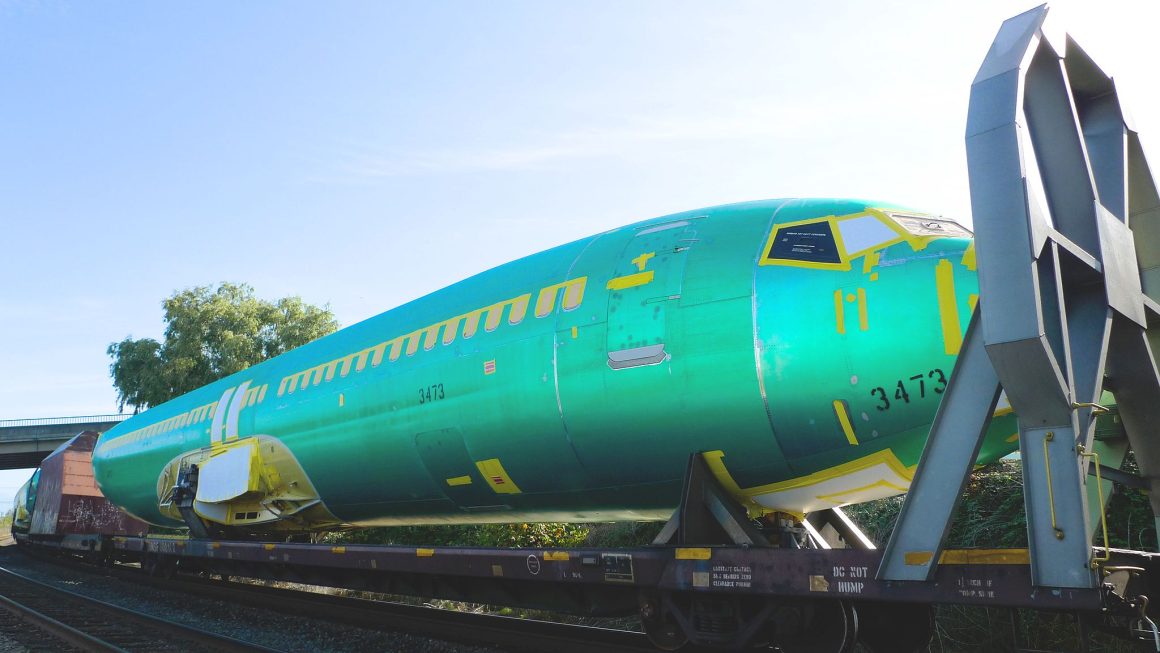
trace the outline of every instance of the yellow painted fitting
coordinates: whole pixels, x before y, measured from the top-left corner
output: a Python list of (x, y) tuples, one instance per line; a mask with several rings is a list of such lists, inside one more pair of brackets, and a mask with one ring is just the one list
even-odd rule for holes
[(1093, 416), (1104, 414), (1111, 412), (1111, 409), (1096, 403), (1090, 402), (1074, 402), (1070, 405), (1073, 410), (1077, 410), (1081, 408), (1090, 408)]
[(655, 256), (655, 252), (650, 252), (646, 253), (643, 253), (630, 261), (638, 267), (638, 271), (643, 271), (647, 265), (648, 261)]
[(416, 557), (430, 557), (434, 556), (435, 552), (434, 548), (416, 548)]
[(706, 452), (702, 455), (709, 467), (725, 489), (738, 496), (749, 497), (805, 487), (858, 472), (881, 464), (885, 465), (901, 478), (911, 480), (917, 466), (905, 467), (891, 449), (887, 448), (841, 464), (802, 476), (759, 486), (740, 489), (726, 470), (722, 459), (724, 455), (721, 451)]
[(857, 291), (859, 326), (860, 330), (864, 331), (868, 331), (868, 312), (866, 294), (865, 289), (859, 288)]
[(937, 264), (935, 272), (938, 307), (942, 328), (945, 352), (949, 355), (957, 355), (961, 349), (962, 341), (962, 333), (957, 310), (953, 273), (953, 266), (950, 261), (943, 259)]
[(984, 564), (991, 565), (1026, 565), (1030, 564), (1029, 550), (1025, 548), (1012, 548), (1008, 549), (954, 549), (944, 551), (940, 557), (939, 564), (980, 565)]
[(476, 462), (477, 467), (485, 480), (494, 492), (498, 494), (517, 494), (522, 492), (508, 474), (500, 462), (498, 458), (485, 460)]
[(335, 546), (331, 549), (333, 553), (338, 554), (342, 554), (346, 553), (346, 546)]
[(834, 290), (834, 302), (836, 317), (836, 328), (838, 334), (845, 334), (844, 319), (844, 311), (843, 294), (841, 290)]
[(566, 551), (544, 551), (543, 558), (546, 561), (566, 561), (570, 560), (570, 554)]
[(464, 475), (460, 476), (451, 478), (447, 478), (445, 482), (446, 482), (448, 486), (459, 486), (468, 485), (472, 483), (472, 479), (470, 475)]
[(816, 495), (816, 498), (823, 501), (829, 501), (835, 503), (848, 503), (851, 501), (843, 501), (838, 499), (848, 497), (851, 495), (858, 495), (872, 489), (879, 488), (885, 488), (890, 490), (894, 493), (905, 493), (909, 488), (881, 479), (868, 484), (834, 493), (822, 495)]
[(1102, 564), (1108, 562), (1111, 558), (1109, 541), (1106, 522), (1106, 505), (1102, 489), (1102, 479), (1099, 454), (1095, 452), (1088, 453), (1084, 451), (1083, 446), (1080, 445), (1079, 450), (1080, 456), (1084, 458), (1091, 458), (1095, 467), (1097, 483), (1097, 493), (1100, 503), (1100, 519), (1105, 552), (1103, 556), (1099, 556), (1093, 557), (1091, 564), (1092, 568), (1096, 568)]
[(969, 270), (974, 271), (976, 270), (976, 253), (974, 240), (972, 241), (964, 252), (963, 256), (960, 263)]
[(675, 551), (675, 559), (682, 560), (709, 560), (712, 556), (712, 550), (709, 548), (677, 548)]
[(1048, 431), (1045, 435), (1043, 442), (1043, 448), (1046, 480), (1048, 492), (1051, 523), (1055, 537), (1060, 540), (1064, 539), (1064, 531), (1058, 528), (1055, 509), (1054, 497), (1051, 468), (1048, 445), (1054, 438), (1054, 431)]
[(934, 553), (930, 551), (913, 551), (904, 553), (904, 564), (908, 566), (925, 566), (929, 564), (934, 557)]
[(859, 443), (856, 437), (846, 405), (844, 401), (835, 399), (832, 403), (836, 415), (843, 432), (850, 445), (858, 445)]
[(654, 277), (654, 271), (650, 270), (645, 272), (640, 272), (610, 279), (606, 286), (608, 290), (621, 290), (638, 286), (645, 285), (653, 281)]

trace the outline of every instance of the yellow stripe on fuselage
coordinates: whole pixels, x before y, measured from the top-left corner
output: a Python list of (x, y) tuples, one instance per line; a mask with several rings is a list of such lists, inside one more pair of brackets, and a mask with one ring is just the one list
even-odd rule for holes
[(945, 353), (949, 355), (957, 355), (961, 349), (962, 341), (962, 333), (958, 313), (954, 284), (953, 265), (949, 260), (943, 259), (937, 264), (935, 272), (938, 307), (942, 329)]
[(834, 400), (832, 404), (843, 432), (851, 445), (858, 445), (859, 443), (856, 437), (846, 405), (842, 400)]

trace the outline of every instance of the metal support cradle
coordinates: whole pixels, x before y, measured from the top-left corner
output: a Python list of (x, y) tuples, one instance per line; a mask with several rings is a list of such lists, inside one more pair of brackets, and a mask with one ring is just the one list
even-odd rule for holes
[(1160, 201), (1137, 135), (1120, 104), (1114, 83), (1070, 37), (1054, 38), (1045, 27), (1046, 5), (1005, 21), (972, 85), (966, 139), (981, 299), (877, 577), (883, 580), (926, 581), (934, 575), (953, 516), (1002, 388), (1018, 416), (1032, 577), (1036, 586), (1066, 588), (1098, 587), (1091, 536), (1099, 518), (1092, 519), (1088, 501), (1103, 501), (1087, 488), (1097, 406), (1104, 389), (1113, 392), (1155, 514), (1160, 514), (1160, 441), (1148, 426), (1160, 424), (1160, 381), (1153, 352), (1160, 336)]

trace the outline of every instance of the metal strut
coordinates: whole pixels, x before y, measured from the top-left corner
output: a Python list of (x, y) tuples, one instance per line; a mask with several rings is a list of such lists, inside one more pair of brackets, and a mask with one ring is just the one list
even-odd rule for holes
[(189, 529), (190, 535), (196, 539), (207, 539), (216, 534), (216, 529), (212, 532), (206, 523), (194, 511), (193, 506), (196, 496), (199, 474), (199, 466), (195, 464), (180, 467), (176, 483), (172, 491), (171, 500), (178, 510)]
[(1033, 583), (1044, 587), (1093, 588), (1099, 583), (1091, 542), (1098, 515), (1089, 502), (1101, 506), (1107, 495), (1087, 486), (1098, 403), (1104, 389), (1113, 393), (1155, 514), (1160, 514), (1160, 441), (1148, 426), (1160, 423), (1160, 382), (1153, 350), (1160, 340), (1160, 200), (1137, 134), (1121, 108), (1115, 84), (1069, 36), (1054, 40), (1045, 29), (1046, 5), (1005, 21), (973, 82), (966, 137), (980, 299), (909, 493), (878, 572), (879, 579), (920, 581), (932, 579), (955, 511), (1002, 387), (1017, 415)]
[(759, 529), (752, 524), (745, 511), (720, 484), (711, 472), (700, 453), (690, 454), (686, 470), (680, 504), (653, 542), (656, 545), (702, 545), (725, 544), (768, 546), (769, 542)]

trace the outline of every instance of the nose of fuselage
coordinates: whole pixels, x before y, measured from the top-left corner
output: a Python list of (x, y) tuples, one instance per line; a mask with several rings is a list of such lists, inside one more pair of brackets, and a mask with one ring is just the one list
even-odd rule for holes
[(775, 435), (788, 459), (803, 462), (862, 456), (885, 447), (895, 446), (907, 461), (918, 454), (909, 437), (929, 423), (945, 390), (978, 296), (973, 247), (969, 231), (951, 221), (892, 211), (856, 207), (844, 214), (826, 206), (818, 217), (788, 221), (774, 226), (765, 246), (755, 285), (755, 311), (760, 371)]

